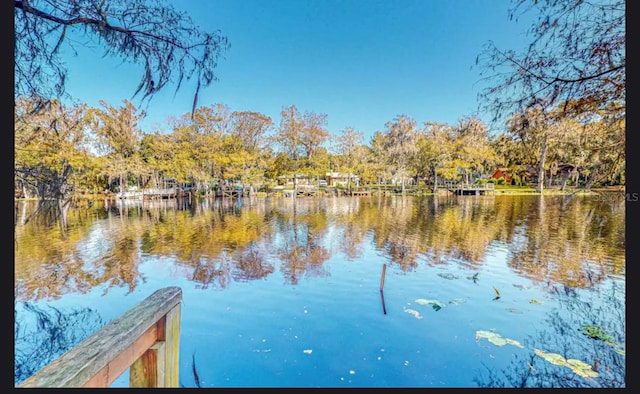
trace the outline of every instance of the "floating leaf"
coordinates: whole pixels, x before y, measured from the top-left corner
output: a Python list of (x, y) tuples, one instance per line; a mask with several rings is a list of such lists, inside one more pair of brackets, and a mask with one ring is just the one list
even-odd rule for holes
[(517, 341), (508, 338), (504, 338), (500, 335), (494, 332), (490, 331), (478, 330), (480, 331), (476, 331), (476, 340), (479, 340), (481, 338), (486, 338), (490, 342), (497, 346), (501, 347), (507, 344), (513, 345), (522, 348), (523, 346)]
[(412, 309), (406, 308), (404, 308), (404, 311), (410, 314), (411, 314), (418, 319), (422, 319), (423, 318), (418, 311)]
[(547, 353), (543, 351), (538, 349), (534, 349), (534, 353), (551, 363), (555, 365), (567, 365), (567, 363), (564, 357), (563, 358), (560, 354), (554, 353)]
[(467, 302), (466, 301), (466, 299), (462, 298), (455, 298), (451, 300), (447, 303), (455, 305), (463, 303)]
[(420, 299), (416, 299), (414, 302), (421, 305), (426, 305), (431, 304), (433, 308), (436, 311), (438, 311), (447, 305), (437, 300)]
[(508, 343), (508, 344), (522, 348), (523, 348), (522, 344), (518, 341), (512, 339), (506, 338), (505, 339), (506, 343)]
[(523, 312), (515, 308), (508, 308), (507, 310), (510, 312), (518, 314), (522, 314)]
[(494, 332), (490, 331), (483, 330), (480, 330), (476, 331), (476, 340), (480, 339), (481, 338), (488, 338), (496, 335)]
[(535, 299), (531, 299), (530, 298), (529, 303), (534, 304), (543, 304), (543, 302)]
[(584, 334), (593, 339), (603, 340), (604, 341), (611, 344), (615, 344), (612, 337), (605, 333), (605, 332), (600, 326), (590, 324), (586, 324), (578, 330)]
[(450, 273), (438, 273), (437, 275), (445, 279), (451, 280), (454, 279), (458, 279), (458, 276), (455, 275)]
[(534, 349), (534, 353), (551, 363), (555, 365), (563, 366), (569, 368), (576, 374), (583, 377), (587, 378), (598, 377), (598, 373), (592, 369), (590, 365), (580, 360), (574, 359), (570, 359), (566, 360), (561, 355), (554, 353), (547, 353), (543, 351), (538, 349)]
[(496, 297), (492, 300), (496, 300), (500, 298), (501, 296), (499, 290), (495, 287), (493, 287), (494, 290), (496, 294)]
[(526, 290), (531, 288), (530, 286), (526, 286), (518, 284), (513, 284), (513, 286), (522, 290)]
[(626, 354), (625, 350), (619, 347), (617, 347), (613, 350), (617, 353), (621, 355), (626, 356)]

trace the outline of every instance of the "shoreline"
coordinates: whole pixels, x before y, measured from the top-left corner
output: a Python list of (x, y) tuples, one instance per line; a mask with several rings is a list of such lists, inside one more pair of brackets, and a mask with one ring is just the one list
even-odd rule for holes
[[(602, 193), (624, 193), (625, 185), (615, 186), (597, 188), (593, 188), (588, 191), (581, 189), (570, 189), (563, 191), (556, 189), (544, 189), (542, 193), (537, 193), (534, 188), (520, 189), (495, 189), (491, 195), (510, 195), (515, 196), (550, 195), (548, 196), (567, 195), (592, 196)], [(115, 201), (119, 200), (115, 194), (108, 195), (100, 194), (85, 194), (74, 197), (77, 200), (110, 200)], [(448, 192), (440, 192), (436, 193), (419, 190), (407, 190), (405, 196), (445, 196), (452, 195)], [(263, 192), (257, 192), (252, 196), (243, 196), (253, 198), (266, 198), (270, 197), (283, 198), (291, 198), (282, 196), (282, 191), (269, 193)], [(370, 188), (371, 195), (400, 196), (403, 194), (387, 190), (379, 190), (375, 188)], [(37, 201), (37, 198), (14, 198), (14, 202), (23, 201)], [(317, 197), (334, 197), (334, 194), (322, 194)], [(222, 197), (206, 196), (204, 195), (197, 198), (220, 198)], [(129, 200), (134, 201), (134, 199)]]

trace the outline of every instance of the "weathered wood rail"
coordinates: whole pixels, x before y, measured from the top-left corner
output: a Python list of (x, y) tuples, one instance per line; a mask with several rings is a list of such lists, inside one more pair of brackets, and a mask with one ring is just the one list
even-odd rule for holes
[(17, 387), (108, 387), (129, 368), (129, 386), (134, 387), (179, 387), (179, 355), (180, 321), (182, 290), (178, 287), (166, 287), (155, 292), (128, 311), (108, 324), (21, 383)]

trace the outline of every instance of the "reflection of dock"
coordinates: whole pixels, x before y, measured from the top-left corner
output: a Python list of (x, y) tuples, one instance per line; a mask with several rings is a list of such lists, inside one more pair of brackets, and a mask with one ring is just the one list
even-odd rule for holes
[(369, 196), (371, 195), (371, 191), (369, 189), (363, 188), (359, 188), (351, 191), (351, 196)]
[(183, 191), (176, 193), (176, 189), (170, 188), (168, 189), (148, 189), (144, 191), (144, 199), (169, 199), (174, 198), (180, 195), (180, 193), (184, 194), (185, 192)]
[(177, 197), (182, 195), (180, 193), (184, 194), (186, 192), (176, 192), (176, 190), (172, 188), (165, 189), (151, 188), (138, 191), (129, 191), (122, 193), (117, 193), (117, 198), (123, 200), (125, 199), (130, 200), (153, 199), (168, 199)]
[(487, 195), (491, 194), (492, 196), (495, 192), (494, 185), (493, 183), (487, 183), (483, 186), (477, 185), (464, 185), (466, 184), (455, 185), (446, 189), (456, 195)]
[(220, 188), (219, 188), (216, 194), (216, 196), (226, 198), (234, 198), (243, 197), (244, 195), (244, 189), (240, 187), (236, 186), (224, 186)]
[(302, 197), (319, 196), (319, 188), (313, 185), (299, 185), (292, 189), (283, 189), (282, 192), (284, 197), (293, 197), (295, 194), (295, 197)]

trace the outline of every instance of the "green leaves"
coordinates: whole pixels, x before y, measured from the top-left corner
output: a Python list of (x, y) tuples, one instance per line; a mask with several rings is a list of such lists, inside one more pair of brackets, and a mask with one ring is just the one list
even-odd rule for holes
[(620, 344), (619, 344), (599, 326), (591, 324), (586, 324), (577, 330), (582, 331), (582, 333), (590, 338), (603, 341), (609, 345), (614, 347), (615, 352), (624, 356), (626, 353)]
[(585, 335), (593, 339), (603, 340), (604, 341), (610, 343), (614, 342), (612, 337), (605, 333), (603, 329), (596, 325), (589, 324), (585, 324), (585, 325), (577, 330), (581, 331)]

